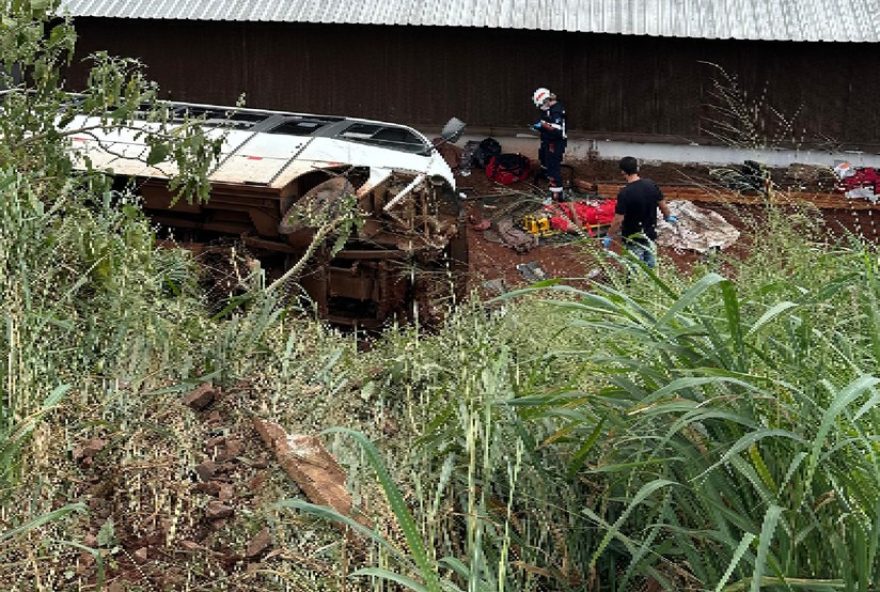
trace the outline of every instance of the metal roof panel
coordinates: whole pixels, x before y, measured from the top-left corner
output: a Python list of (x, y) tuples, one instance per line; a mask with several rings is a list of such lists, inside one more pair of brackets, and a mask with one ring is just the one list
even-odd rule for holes
[(144, 19), (280, 22), (476, 27), (720, 39), (855, 42), (880, 42), (880, 3), (876, 0), (440, 0), (325, 0), (318, 2), (311, 0), (62, 0), (62, 9), (74, 16)]

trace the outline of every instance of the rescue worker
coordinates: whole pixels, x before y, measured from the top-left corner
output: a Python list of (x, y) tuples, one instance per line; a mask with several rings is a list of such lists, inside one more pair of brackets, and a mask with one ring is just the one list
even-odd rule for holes
[(567, 142), (565, 109), (556, 96), (547, 89), (542, 87), (534, 91), (532, 99), (534, 104), (541, 112), (541, 118), (530, 127), (540, 132), (541, 142), (538, 155), (542, 171), (549, 180), (550, 184), (550, 194), (544, 201), (544, 205), (549, 205), (554, 202), (563, 201), (563, 192), (561, 166)]
[(614, 217), (602, 244), (609, 250), (615, 241), (622, 240), (622, 245), (650, 268), (654, 268), (656, 264), (655, 243), (657, 237), (656, 228), (657, 213), (658, 207), (665, 221), (671, 224), (677, 223), (677, 217), (671, 214), (661, 190), (652, 180), (640, 177), (638, 161), (635, 157), (627, 156), (620, 160), (619, 167), (627, 183), (618, 193)]

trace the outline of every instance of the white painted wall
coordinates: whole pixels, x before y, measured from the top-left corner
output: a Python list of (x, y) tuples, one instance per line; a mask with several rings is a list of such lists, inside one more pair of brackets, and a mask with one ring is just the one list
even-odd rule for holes
[[(795, 163), (833, 167), (837, 162), (846, 161), (857, 167), (880, 167), (880, 155), (857, 151), (846, 151), (836, 152), (813, 150), (748, 150), (719, 146), (704, 146), (695, 144), (641, 143), (612, 140), (569, 139), (566, 160), (586, 159), (591, 151), (595, 151), (599, 158), (614, 160), (627, 156), (633, 156), (644, 162), (661, 162), (683, 164), (701, 164), (714, 165), (741, 164), (746, 160), (754, 160), (772, 167), (785, 167)], [(504, 152), (517, 152), (536, 159), (539, 143), (537, 133), (531, 134), (526, 132), (514, 135), (493, 135), (501, 144)], [(465, 134), (456, 145), (461, 146), (469, 140), (481, 140), (487, 136)]]

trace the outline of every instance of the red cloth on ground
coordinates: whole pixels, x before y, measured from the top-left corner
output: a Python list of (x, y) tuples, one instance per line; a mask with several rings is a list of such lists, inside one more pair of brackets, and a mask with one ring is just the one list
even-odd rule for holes
[(854, 189), (866, 187), (873, 188), (875, 194), (880, 192), (880, 174), (876, 169), (869, 167), (861, 167), (855, 169), (854, 174), (844, 179), (842, 185), (844, 191), (850, 191)]
[[(550, 223), (552, 228), (566, 233), (572, 223), (582, 227), (599, 224), (603, 225), (610, 224), (613, 218), (616, 205), (616, 199), (608, 199), (600, 202), (596, 205), (583, 202), (569, 202), (555, 203), (547, 208), (551, 214)], [(592, 233), (588, 227), (587, 232)]]

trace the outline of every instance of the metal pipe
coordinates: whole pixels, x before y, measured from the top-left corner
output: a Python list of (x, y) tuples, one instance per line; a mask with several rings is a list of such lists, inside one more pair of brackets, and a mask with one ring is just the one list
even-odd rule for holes
[(426, 174), (420, 173), (401, 191), (383, 207), (383, 211), (388, 212), (419, 185), (424, 182), (426, 178)]

